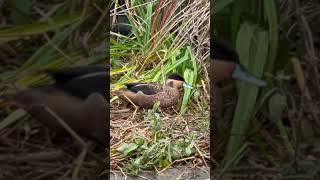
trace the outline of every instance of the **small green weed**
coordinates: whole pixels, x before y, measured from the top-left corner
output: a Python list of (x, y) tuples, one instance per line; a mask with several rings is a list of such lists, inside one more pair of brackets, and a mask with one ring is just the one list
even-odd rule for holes
[(164, 124), (163, 124), (161, 115), (153, 109), (154, 110), (148, 110), (145, 115), (145, 121), (149, 122), (151, 127), (152, 136), (152, 140), (148, 142), (148, 141), (145, 137), (137, 136), (132, 138), (131, 142), (122, 144), (117, 150), (117, 151), (121, 152), (122, 155), (130, 157), (131, 159), (127, 164), (126, 168), (128, 172), (134, 175), (137, 175), (140, 169), (165, 168), (172, 164), (175, 160), (180, 159), (184, 157), (188, 157), (194, 153), (195, 135), (193, 134), (174, 140), (170, 139), (170, 134)]

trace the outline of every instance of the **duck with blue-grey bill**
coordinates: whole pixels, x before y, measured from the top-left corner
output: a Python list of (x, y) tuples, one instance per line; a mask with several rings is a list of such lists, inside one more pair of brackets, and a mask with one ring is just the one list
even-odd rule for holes
[(252, 74), (247, 71), (239, 62), (239, 57), (237, 52), (225, 42), (221, 40), (214, 40), (210, 48), (210, 59), (212, 64), (211, 68), (211, 74), (215, 83), (217, 83), (233, 79), (248, 82), (259, 87), (267, 86), (265, 81), (258, 78)]

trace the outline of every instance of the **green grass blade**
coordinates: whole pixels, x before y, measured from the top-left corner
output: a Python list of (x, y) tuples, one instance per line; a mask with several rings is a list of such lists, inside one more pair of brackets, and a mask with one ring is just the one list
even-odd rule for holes
[[(238, 103), (236, 108), (232, 126), (231, 135), (228, 144), (225, 160), (228, 161), (232, 158), (244, 142), (244, 138), (246, 133), (249, 128), (251, 118), (255, 115), (253, 114), (258, 94), (258, 88), (252, 85), (242, 82), (240, 85)], [(237, 47), (241, 61), (252, 73), (259, 77), (262, 75), (264, 67), (265, 66), (268, 54), (268, 36), (266, 32), (262, 31), (252, 31), (254, 27), (247, 24), (244, 24), (238, 35)], [(256, 41), (251, 40), (255, 39)], [(253, 38), (249, 38), (253, 36)]]
[(275, 1), (273, 0), (264, 0), (264, 7), (265, 13), (267, 17), (269, 29), (270, 44), (269, 47), (270, 49), (266, 71), (270, 73), (273, 73), (276, 59), (277, 55), (278, 46), (279, 36), (279, 24), (278, 19), (277, 6)]
[[(34, 35), (46, 32), (52, 30), (56, 29), (57, 27), (61, 27), (72, 24), (79, 21), (82, 17), (78, 14), (73, 14), (72, 16), (68, 16), (68, 17), (64, 16), (62, 17), (52, 18), (52, 20), (44, 22), (38, 22), (30, 24), (17, 26), (0, 30), (0, 44), (3, 43), (10, 41), (15, 40), (26, 37), (27, 36)], [(52, 25), (53, 22), (55, 26)]]
[(213, 6), (213, 11), (211, 11), (211, 13), (216, 14), (218, 13), (226, 7), (230, 5), (230, 4), (234, 2), (234, 0), (217, 0), (213, 3), (212, 8)]
[(17, 109), (19, 110), (16, 110), (8, 115), (7, 117), (2, 120), (1, 119), (0, 126), (0, 130), (4, 129), (5, 128), (6, 128), (12, 124), (16, 122), (27, 114), (27, 112), (26, 111), (22, 109)]

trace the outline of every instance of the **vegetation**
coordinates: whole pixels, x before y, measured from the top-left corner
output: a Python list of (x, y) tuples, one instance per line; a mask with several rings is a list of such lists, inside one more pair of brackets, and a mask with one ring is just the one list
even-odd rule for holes
[(170, 134), (170, 129), (164, 129), (165, 125), (162, 124), (162, 118), (159, 113), (149, 110), (147, 114), (145, 121), (148, 121), (151, 125), (151, 143), (145, 137), (141, 137), (137, 136), (132, 139), (130, 143), (124, 143), (116, 150), (120, 152), (125, 156), (136, 157), (131, 160), (127, 167), (128, 171), (136, 175), (137, 175), (140, 169), (153, 169), (154, 167), (165, 168), (172, 164), (174, 160), (177, 160), (186, 157), (188, 157), (195, 153), (194, 150), (195, 139), (194, 135), (187, 135), (182, 137), (175, 140), (171, 139)]
[[(107, 55), (105, 42), (105, 24), (108, 14), (107, 4), (102, 1), (79, 1), (71, 0), (35, 1), (29, 0), (15, 1), (4, 1), (0, 2), (1, 12), (0, 45), (0, 96), (9, 93), (15, 93), (16, 89), (46, 84), (50, 83), (50, 79), (41, 70), (48, 68), (62, 68), (68, 66), (94, 64), (105, 64)], [(49, 177), (77, 179), (89, 177), (94, 177), (105, 168), (105, 164), (95, 160), (93, 156), (79, 155), (79, 143), (68, 137), (62, 142), (55, 141), (53, 134), (49, 134), (46, 128), (32, 118), (24, 111), (2, 101), (1, 98), (0, 103), (0, 118), (1, 154), (5, 157), (15, 157), (10, 159), (1, 159), (6, 163), (1, 163), (1, 178), (45, 179)], [(102, 157), (106, 156), (102, 152)]]
[[(36, 86), (50, 83), (50, 79), (42, 73), (41, 69), (92, 64), (105, 64), (110, 49), (111, 79), (111, 92), (120, 88), (126, 83), (135, 81), (164, 82), (166, 76), (172, 72), (177, 72), (183, 75), (188, 83), (194, 85), (192, 90), (185, 89), (182, 102), (176, 112), (161, 110), (156, 107), (149, 111), (139, 110), (133, 119), (133, 111), (113, 95), (111, 102), (111, 167), (113, 171), (121, 171), (136, 174), (142, 169), (160, 169), (165, 170), (171, 166), (181, 165), (192, 166), (206, 166), (209, 155), (209, 83), (208, 70), (209, 37), (226, 39), (238, 50), (241, 63), (251, 72), (268, 81), (268, 87), (261, 89), (239, 82), (224, 88), (224, 105), (216, 109), (222, 109), (212, 122), (215, 128), (212, 134), (214, 145), (211, 149), (215, 165), (213, 175), (215, 179), (235, 178), (318, 179), (319, 171), (319, 101), (319, 42), (320, 22), (319, 18), (320, 7), (317, 1), (307, 0), (213, 0), (209, 8), (209, 2), (204, 0), (194, 0), (146, 2), (142, 0), (126, 1), (127, 11), (120, 7), (116, 0), (116, 5), (111, 11), (111, 22), (117, 14), (126, 14), (132, 26), (132, 33), (127, 37), (111, 31), (110, 44), (106, 44), (106, 23), (109, 18), (109, 9), (104, 1), (51, 0), (46, 2), (27, 0), (0, 1), (1, 15), (0, 42), (0, 96), (9, 93), (14, 93), (16, 88)], [(105, 164), (96, 160), (106, 156), (93, 157), (91, 148), (88, 156), (79, 153), (79, 143), (68, 137), (62, 142), (56, 142), (53, 135), (24, 111), (0, 100), (0, 139), (1, 147), (0, 170), (6, 178), (45, 179), (49, 177), (79, 179), (94, 179), (98, 171), (105, 169)], [(209, 33), (209, 13), (212, 26)], [(238, 98), (233, 94), (235, 88)]]
[[(184, 158), (200, 153), (202, 157), (202, 164), (206, 164), (203, 156), (208, 153), (208, 125), (203, 131), (207, 132), (206, 141), (200, 138), (200, 134), (195, 127), (190, 128), (190, 124), (199, 120), (208, 122), (209, 118), (208, 113), (201, 113), (209, 111), (209, 96), (208, 92), (209, 82), (207, 70), (208, 66), (207, 58), (209, 54), (209, 1), (168, 1), (146, 2), (142, 0), (136, 1), (126, 1), (123, 6), (116, 4), (110, 16), (125, 14), (132, 27), (131, 32), (127, 37), (112, 31), (110, 52), (111, 70), (111, 92), (123, 87), (124, 83), (135, 82), (159, 82), (164, 83), (168, 75), (175, 72), (181, 74), (188, 84), (192, 85), (193, 89), (184, 88), (184, 92), (181, 104), (179, 105), (178, 112), (162, 111), (156, 108), (152, 111), (143, 113), (139, 110), (136, 116), (132, 116), (133, 110), (128, 110), (128, 116), (119, 113), (128, 108), (122, 102), (118, 100), (116, 95), (112, 97), (111, 120), (112, 118), (111, 131), (112, 170), (121, 170), (124, 166), (129, 173), (137, 174), (139, 169), (165, 168)], [(197, 153), (195, 147), (202, 143), (202, 149)], [(189, 135), (192, 131), (196, 135)], [(131, 127), (123, 130), (122, 127)]]
[[(312, 147), (317, 146), (313, 140), (317, 138), (319, 133), (318, 118), (319, 114), (314, 112), (320, 99), (316, 95), (318, 91), (317, 83), (312, 81), (318, 78), (319, 64), (315, 64), (314, 60), (319, 60), (319, 55), (315, 53), (318, 49), (315, 45), (319, 42), (317, 34), (320, 21), (314, 14), (319, 11), (319, 5), (312, 1), (284, 1), (268, 0), (260, 1), (248, 0), (240, 1), (232, 0), (228, 1), (222, 0), (215, 0), (211, 9), (213, 32), (213, 42), (215, 37), (227, 39), (234, 45), (239, 53), (241, 63), (252, 73), (267, 80), (268, 86), (260, 90), (250, 85), (242, 83), (237, 83), (238, 98), (236, 104), (232, 101), (234, 106), (216, 108), (223, 109), (226, 113), (222, 115), (222, 119), (218, 119), (214, 122), (216, 131), (214, 135), (215, 146), (213, 149), (215, 158), (219, 165), (215, 172), (217, 178), (256, 176), (255, 178), (262, 178), (259, 173), (276, 178), (294, 178), (298, 179), (314, 177), (319, 173), (317, 166), (318, 158), (316, 154), (307, 152), (306, 147)], [(240, 169), (251, 173), (237, 173)], [(234, 111), (233, 117), (227, 114)], [(228, 99), (227, 91), (224, 99)], [(311, 161), (307, 156), (313, 157)], [(279, 167), (284, 168), (279, 171)]]

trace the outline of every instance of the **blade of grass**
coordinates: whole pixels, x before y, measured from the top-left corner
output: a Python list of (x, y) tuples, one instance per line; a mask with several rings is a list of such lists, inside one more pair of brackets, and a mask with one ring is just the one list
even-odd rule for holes
[(5, 118), (1, 120), (0, 125), (0, 130), (4, 129), (5, 128), (6, 128), (12, 124), (16, 122), (26, 115), (27, 113), (26, 111), (22, 109), (18, 109), (11, 113)]
[(3, 43), (18, 39), (23, 38), (27, 36), (43, 33), (48, 31), (53, 30), (58, 27), (61, 27), (72, 24), (79, 21), (82, 17), (78, 14), (74, 14), (72, 15), (73, 16), (52, 18), (53, 23), (54, 21), (55, 26), (52, 26), (51, 22), (38, 22), (31, 24), (17, 26), (0, 30), (0, 44)]
[[(245, 136), (248, 129), (249, 129), (250, 121), (254, 114), (253, 114), (258, 94), (258, 88), (248, 84), (241, 82), (239, 90), (239, 97), (233, 120), (233, 122), (230, 139), (229, 139), (225, 161), (228, 162), (234, 155), (244, 142)], [(241, 61), (245, 66), (249, 67), (248, 70), (254, 72), (252, 73), (258, 76), (261, 76), (267, 59), (268, 51), (268, 35), (263, 31), (252, 31), (256, 28), (247, 24), (244, 24), (238, 35), (237, 47)], [(256, 39), (256, 43), (249, 38), (253, 36), (255, 37), (251, 39)]]

